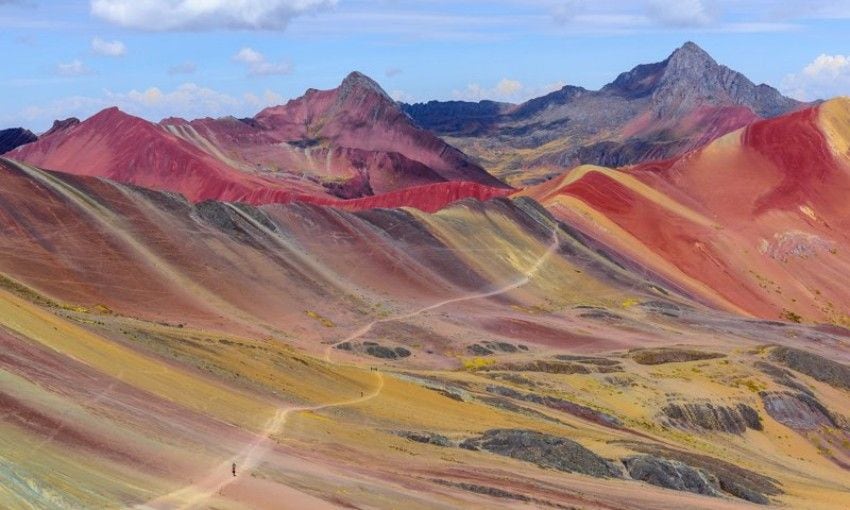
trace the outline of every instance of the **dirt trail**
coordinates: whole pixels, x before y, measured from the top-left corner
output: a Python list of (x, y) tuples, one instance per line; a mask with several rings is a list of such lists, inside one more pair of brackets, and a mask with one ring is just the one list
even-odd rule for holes
[[(273, 446), (272, 436), (281, 434), (285, 427), (288, 417), (294, 413), (319, 411), (327, 409), (352, 406), (367, 402), (379, 396), (384, 386), (384, 375), (379, 371), (375, 371), (376, 385), (372, 392), (359, 398), (314, 406), (298, 406), (278, 409), (265, 428), (258, 434), (256, 439), (236, 455), (223, 461), (202, 480), (149, 502), (135, 507), (140, 510), (190, 509), (198, 506), (231, 484), (238, 481), (240, 477), (233, 477), (231, 473), (231, 464), (236, 463), (241, 476), (247, 476), (250, 471), (257, 467)], [(525, 271), (513, 282), (489, 291), (478, 292), (444, 300), (413, 311), (373, 321), (361, 327), (343, 339), (326, 347), (324, 351), (325, 362), (333, 363), (331, 355), (332, 351), (341, 344), (355, 340), (365, 335), (376, 325), (382, 323), (409, 319), (450, 304), (492, 297), (512, 291), (529, 283), (531, 279), (558, 249), (560, 245), (557, 226), (554, 228), (550, 245), (531, 267)]]

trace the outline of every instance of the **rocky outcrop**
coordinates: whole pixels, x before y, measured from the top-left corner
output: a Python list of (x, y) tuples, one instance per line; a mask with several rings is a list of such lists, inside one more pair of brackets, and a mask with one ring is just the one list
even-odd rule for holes
[(538, 395), (534, 393), (525, 393), (503, 386), (488, 386), (486, 390), (490, 393), (513, 399), (520, 400), (537, 404), (559, 411), (567, 413), (585, 420), (609, 427), (618, 428), (623, 426), (623, 422), (618, 418), (614, 416), (579, 404), (555, 397)]
[(429, 432), (400, 431), (396, 434), (411, 441), (415, 442), (443, 447), (450, 447), (455, 445), (448, 437), (442, 435)]
[(26, 129), (22, 128), (12, 128), (10, 129), (0, 130), (0, 154), (4, 154), (21, 146), (34, 142), (38, 140), (38, 136)]
[(774, 419), (780, 423), (798, 431), (816, 430), (822, 427), (836, 427), (840, 425), (829, 411), (814, 397), (806, 394), (785, 392), (762, 392), (761, 396), (766, 412)]
[(553, 374), (587, 374), (595, 371), (582, 364), (562, 361), (558, 360), (543, 360), (537, 360), (525, 362), (506, 363), (490, 367), (483, 367), (486, 369), (493, 369), (524, 372), (539, 372)]
[(744, 500), (759, 504), (770, 504), (769, 496), (780, 495), (782, 491), (776, 480), (733, 464), (709, 456), (690, 453), (661, 446), (634, 442), (624, 442), (628, 446), (634, 450), (668, 462), (676, 461), (706, 474), (709, 479), (717, 479), (717, 484), (714, 489)]
[(809, 395), (813, 395), (812, 390), (797, 379), (795, 375), (790, 371), (767, 362), (761, 361), (756, 361), (754, 366), (770, 377), (776, 383)]
[(577, 362), (592, 367), (594, 371), (602, 373), (622, 372), (623, 368), (619, 360), (599, 357), (587, 356), (565, 355), (556, 355), (555, 358), (559, 360)]
[(834, 387), (850, 391), (850, 366), (831, 360), (807, 351), (783, 346), (774, 348), (770, 353), (770, 359), (782, 364), (791, 369), (809, 376)]
[(620, 477), (621, 475), (613, 465), (580, 444), (565, 438), (528, 430), (502, 429), (488, 430), (480, 437), (468, 439), (461, 443), (461, 447), (473, 450), (484, 450), (495, 454), (533, 463), (541, 467), (572, 473), (579, 473), (602, 478)]
[(506, 411), (531, 417), (540, 420), (556, 423), (563, 424), (559, 419), (528, 407), (517, 405), (512, 399), (501, 397), (495, 397), (479, 396), (475, 399), (486, 404)]
[(50, 136), (69, 129), (75, 127), (81, 123), (79, 119), (75, 117), (71, 117), (63, 120), (55, 120), (51, 128), (41, 136)]
[(727, 433), (742, 434), (748, 429), (763, 430), (760, 416), (754, 408), (742, 403), (732, 407), (700, 402), (670, 403), (662, 409), (662, 413), (668, 420), (671, 425), (679, 428), (707, 430)]
[(719, 482), (716, 477), (700, 469), (694, 468), (680, 461), (665, 459), (647, 455), (625, 458), (623, 461), (630, 476), (634, 479), (643, 481), (653, 485), (675, 490), (713, 496), (719, 495)]
[(662, 348), (656, 349), (645, 349), (630, 351), (629, 356), (637, 363), (643, 365), (657, 365), (669, 363), (678, 363), (723, 358), (725, 354), (698, 351), (687, 349)]
[(478, 356), (490, 356), (496, 353), (500, 353), (511, 354), (523, 351), (529, 351), (528, 346), (521, 344), (514, 344), (498, 341), (488, 341), (478, 344), (473, 344), (467, 347), (467, 351), (471, 354)]
[(412, 354), (409, 350), (403, 347), (389, 347), (370, 341), (361, 343), (344, 342), (335, 346), (336, 349), (355, 353), (366, 354), (375, 358), (391, 360), (406, 358), (411, 356)]
[(377, 344), (371, 345), (364, 343), (366, 353), (371, 356), (383, 359), (396, 359), (409, 357), (411, 353), (408, 349), (401, 347), (392, 348)]

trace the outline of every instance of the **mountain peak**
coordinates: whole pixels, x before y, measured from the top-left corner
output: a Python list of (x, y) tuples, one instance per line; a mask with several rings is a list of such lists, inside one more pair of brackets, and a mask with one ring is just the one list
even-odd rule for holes
[(662, 65), (664, 69), (658, 77), (657, 85), (652, 92), (655, 111), (659, 116), (672, 117), (682, 115), (698, 107), (707, 105), (722, 106), (746, 106), (762, 117), (772, 117), (788, 111), (800, 103), (783, 96), (776, 90), (768, 86), (756, 86), (744, 75), (718, 63), (704, 50), (692, 42), (687, 42), (673, 53)]
[(116, 106), (112, 106), (104, 109), (94, 115), (88, 119), (90, 121), (95, 119), (100, 120), (117, 120), (130, 118), (135, 119), (137, 118), (126, 113)]
[(711, 56), (711, 55), (695, 43), (688, 41), (682, 46), (674, 51), (667, 60), (667, 66), (668, 70), (685, 69), (704, 69), (718, 66), (718, 64)]
[(376, 81), (362, 73), (358, 71), (353, 71), (343, 80), (339, 88), (339, 90), (342, 96), (347, 96), (353, 92), (357, 92), (370, 91), (378, 94), (388, 99), (392, 100), (390, 97)]
[(671, 57), (675, 55), (685, 55), (693, 57), (705, 58), (713, 60), (711, 56), (701, 47), (697, 44), (691, 41), (686, 41), (683, 45), (675, 50), (671, 55)]

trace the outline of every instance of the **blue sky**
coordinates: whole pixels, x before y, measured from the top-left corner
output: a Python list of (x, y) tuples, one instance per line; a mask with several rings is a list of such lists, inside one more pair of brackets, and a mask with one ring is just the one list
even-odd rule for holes
[(84, 118), (111, 104), (154, 121), (170, 115), (189, 117), (233, 115), (245, 116), (302, 94), (306, 88), (331, 88), (355, 68), (373, 77), (397, 99), (408, 101), (436, 99), (492, 99), (516, 102), (543, 94), (567, 83), (596, 89), (637, 64), (659, 61), (688, 39), (708, 50), (718, 61), (796, 97), (810, 99), (850, 93), (850, 0), (619, 0), (0, 0), (0, 45), (5, 62), (0, 69), (0, 125), (25, 126), (40, 132), (58, 118), (73, 116)]

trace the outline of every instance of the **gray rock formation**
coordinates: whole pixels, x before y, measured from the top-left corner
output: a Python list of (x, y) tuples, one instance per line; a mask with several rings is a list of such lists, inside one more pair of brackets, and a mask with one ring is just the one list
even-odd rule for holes
[(623, 426), (623, 422), (618, 418), (609, 414), (572, 402), (559, 398), (531, 393), (526, 393), (502, 386), (489, 386), (485, 389), (490, 393), (513, 399), (530, 402), (573, 415), (586, 420), (606, 426), (614, 428), (618, 428)]
[(533, 463), (541, 467), (554, 469), (559, 471), (580, 473), (596, 477), (620, 477), (618, 470), (604, 459), (578, 443), (564, 438), (527, 430), (497, 429), (487, 431), (481, 437), (465, 440), (460, 446), (464, 448), (474, 450), (483, 450), (496, 454)]
[[(667, 60), (653, 66), (640, 66), (631, 72), (644, 67), (652, 67), (648, 76), (639, 76), (638, 84), (647, 84), (646, 91), (651, 93), (653, 111), (660, 117), (672, 117), (684, 115), (700, 106), (722, 104), (746, 106), (762, 117), (771, 117), (780, 115), (793, 109), (799, 105), (797, 101), (783, 96), (775, 89), (766, 85), (756, 85), (742, 74), (719, 64), (704, 50), (692, 42), (687, 42), (673, 53)], [(610, 87), (618, 90), (625, 91), (618, 82), (632, 73), (626, 73), (613, 82)], [(634, 77), (625, 80), (634, 83)]]
[(761, 396), (767, 413), (775, 420), (793, 429), (800, 431), (813, 430), (823, 427), (835, 427), (840, 426), (830, 412), (815, 398), (809, 395), (801, 393), (796, 394), (783, 392), (763, 392)]
[(724, 354), (698, 351), (690, 349), (664, 348), (657, 348), (653, 349), (642, 349), (630, 351), (629, 354), (632, 359), (639, 364), (646, 365), (657, 365), (669, 363), (689, 362), (722, 358), (726, 356)]
[(828, 359), (810, 352), (788, 347), (775, 347), (770, 354), (770, 359), (780, 363), (791, 369), (809, 376), (817, 380), (841, 389), (850, 390), (850, 366)]
[(713, 496), (719, 495), (719, 480), (709, 473), (692, 467), (680, 461), (665, 459), (647, 455), (625, 458), (624, 463), (630, 476), (634, 479), (643, 481), (653, 485), (675, 490)]
[[(713, 486), (714, 489), (735, 497), (758, 504), (770, 504), (768, 497), (782, 494), (782, 490), (775, 480), (750, 470), (709, 456), (690, 453), (661, 446), (642, 443), (629, 443), (630, 448), (667, 463), (677, 462), (685, 465), (704, 474), (708, 480), (717, 480), (717, 484)], [(653, 473), (651, 464), (645, 471), (649, 475)]]
[(738, 434), (744, 433), (747, 429), (762, 430), (763, 428), (760, 417), (757, 411), (748, 405), (742, 403), (732, 407), (703, 402), (689, 402), (685, 403), (671, 403), (664, 407), (662, 412), (674, 427), (689, 429), (697, 429)]

